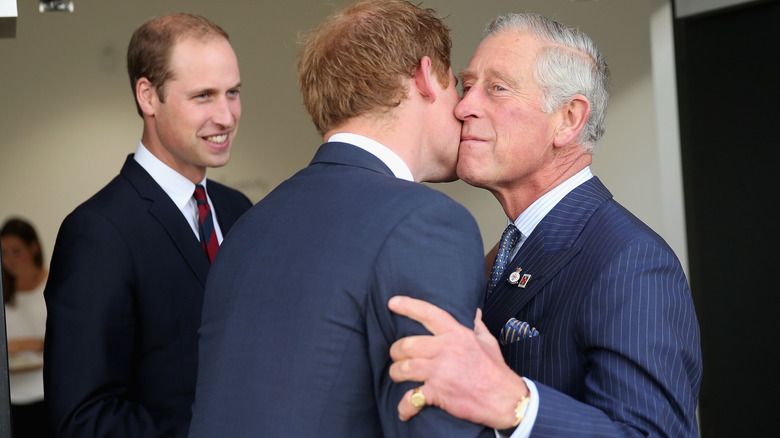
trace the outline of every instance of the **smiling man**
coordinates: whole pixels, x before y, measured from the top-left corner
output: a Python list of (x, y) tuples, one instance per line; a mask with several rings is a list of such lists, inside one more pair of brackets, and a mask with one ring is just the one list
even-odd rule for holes
[[(677, 257), (663, 239), (613, 199), (608, 189), (591, 171), (592, 154), (602, 134), (608, 96), (606, 62), (591, 39), (582, 32), (536, 14), (508, 14), (494, 19), (463, 73), (463, 97), (454, 112), (463, 123), (457, 173), (466, 183), (489, 190), (501, 204), (508, 223), (499, 247), (487, 258), (492, 267), (484, 308), (484, 323), (478, 320), (474, 331), (461, 325), (443, 311), (417, 299), (401, 298), (389, 302), (391, 309), (422, 322), (434, 335), (398, 340), (392, 348), (391, 376), (397, 381), (425, 382), (417, 390), (428, 404), (442, 407), (453, 415), (498, 429), (503, 435), (572, 437), (587, 436), (610, 437), (648, 436), (697, 437), (696, 406), (702, 370), (699, 328), (688, 283)], [(398, 406), (401, 417), (408, 420), (421, 411), (410, 390)]]
[(197, 370), (197, 336), (206, 277), (222, 236), (252, 204), (243, 194), (206, 179), (206, 168), (227, 165), (241, 114), (239, 63), (224, 31), (206, 18), (189, 14), (172, 14), (148, 21), (135, 31), (128, 48), (128, 71), (139, 115), (143, 118), (143, 133), (135, 154), (130, 155), (116, 178), (67, 217), (61, 227), (54, 250), (49, 281), (45, 293), (48, 310), (44, 381), (53, 435), (72, 437), (178, 437), (187, 435)]

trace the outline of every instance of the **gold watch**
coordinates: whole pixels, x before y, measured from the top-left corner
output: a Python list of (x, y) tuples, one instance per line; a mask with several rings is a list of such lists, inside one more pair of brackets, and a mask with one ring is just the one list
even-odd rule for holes
[(524, 418), (527, 407), (530, 401), (529, 395), (527, 395), (520, 399), (516, 405), (514, 411), (516, 419), (512, 427), (517, 427)]

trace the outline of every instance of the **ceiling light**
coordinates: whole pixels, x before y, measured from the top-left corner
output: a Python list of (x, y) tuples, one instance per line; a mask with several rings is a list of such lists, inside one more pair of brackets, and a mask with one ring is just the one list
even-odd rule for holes
[(67, 12), (74, 12), (74, 6), (72, 0), (39, 0), (39, 12), (43, 13), (48, 12), (54, 12), (58, 11)]

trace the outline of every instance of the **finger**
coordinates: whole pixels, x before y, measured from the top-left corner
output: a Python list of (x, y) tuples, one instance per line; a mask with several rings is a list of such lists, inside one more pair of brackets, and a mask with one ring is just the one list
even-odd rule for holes
[(489, 330), (481, 319), (475, 320), (475, 334), (484, 351), (491, 357), (494, 362), (503, 363), (504, 359), (496, 338), (491, 334)]
[[(422, 410), (425, 407), (419, 408), (415, 407), (412, 403), (411, 400), (414, 390), (408, 390), (404, 395), (398, 405), (399, 418), (403, 421), (407, 421)], [(420, 390), (423, 391), (423, 387), (421, 385)]]
[(436, 335), (462, 327), (450, 314), (436, 306), (425, 301), (403, 296), (397, 296), (391, 298), (388, 302), (388, 307), (394, 312), (398, 314), (412, 319), (422, 324), (432, 334)]
[(407, 359), (392, 363), (389, 368), (389, 374), (392, 380), (396, 382), (410, 381), (421, 382), (427, 381), (429, 376), (430, 362), (428, 359)]
[(441, 343), (436, 337), (428, 335), (417, 335), (402, 338), (394, 342), (390, 348), (390, 356), (395, 361), (417, 357), (431, 358), (438, 354), (441, 349)]
[(482, 318), (482, 309), (477, 307), (475, 319), (474, 321), (475, 327), (476, 328), (478, 322), (481, 322)]

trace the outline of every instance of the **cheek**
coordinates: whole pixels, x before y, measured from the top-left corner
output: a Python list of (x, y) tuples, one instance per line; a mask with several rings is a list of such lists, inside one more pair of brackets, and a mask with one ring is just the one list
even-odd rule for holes
[(489, 145), (485, 143), (477, 145), (470, 144), (459, 148), (458, 159), (459, 168), (472, 174), (479, 171), (487, 166), (492, 160), (492, 152)]
[(184, 131), (202, 125), (210, 116), (209, 110), (207, 105), (190, 104), (181, 102), (171, 102), (167, 116), (167, 124), (172, 130), (179, 131)]
[(6, 267), (13, 267), (19, 264), (20, 260), (20, 257), (16, 255), (11, 255), (7, 257), (3, 256), (3, 266)]

